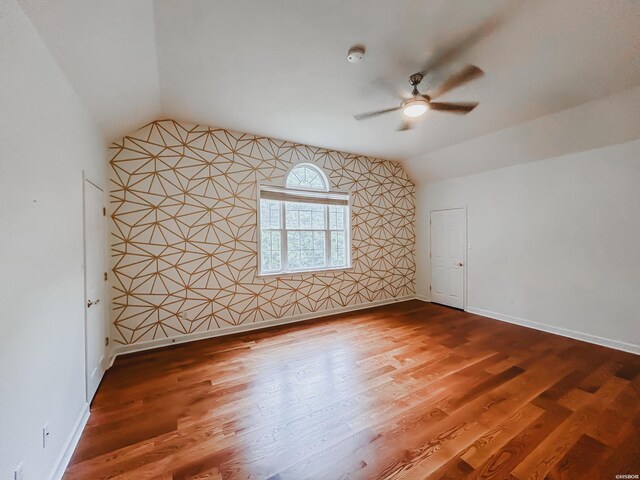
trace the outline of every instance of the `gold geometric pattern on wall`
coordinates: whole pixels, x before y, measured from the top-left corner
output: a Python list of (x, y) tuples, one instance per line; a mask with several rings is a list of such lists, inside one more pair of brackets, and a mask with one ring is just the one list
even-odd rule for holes
[[(127, 344), (343, 307), (414, 294), (415, 281), (415, 205), (414, 186), (398, 163), (224, 130), (163, 120), (152, 123), (114, 145), (111, 166), (110, 208), (112, 214), (111, 239), (115, 341)], [(317, 164), (328, 174), (332, 189), (352, 192), (352, 269), (347, 271), (268, 277), (257, 277), (257, 181), (281, 185), (289, 168), (300, 161)]]

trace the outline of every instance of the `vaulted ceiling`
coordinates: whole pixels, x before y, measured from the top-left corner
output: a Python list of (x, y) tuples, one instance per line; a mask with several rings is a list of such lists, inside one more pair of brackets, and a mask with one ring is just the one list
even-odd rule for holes
[[(635, 0), (423, 0), (269, 0), (108, 0), (19, 0), (68, 79), (109, 138), (115, 138), (151, 120), (170, 117), (361, 154), (401, 160), (413, 158), (640, 85), (640, 3)], [(364, 122), (354, 121), (353, 114), (396, 105), (409, 91), (408, 76), (442, 53), (471, 37), (455, 58), (425, 78), (427, 86), (435, 86), (450, 73), (470, 62), (482, 67), (486, 76), (445, 96), (442, 100), (480, 100), (480, 106), (466, 117), (430, 111), (412, 132), (396, 132), (401, 116), (396, 112)], [(345, 53), (354, 44), (365, 44), (367, 51), (361, 64), (348, 64)]]

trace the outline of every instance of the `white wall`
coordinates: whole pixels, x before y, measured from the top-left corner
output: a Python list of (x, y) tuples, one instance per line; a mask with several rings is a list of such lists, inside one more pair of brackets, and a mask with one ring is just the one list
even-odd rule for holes
[[(49, 54), (37, 33), (14, 0), (2, 0), (0, 7), (0, 305), (0, 479), (12, 479), (14, 467), (24, 461), (24, 480), (49, 479), (85, 406), (84, 363), (84, 325), (82, 169), (92, 178), (104, 183), (105, 173), (105, 144), (75, 93)], [(51, 438), (47, 449), (42, 448), (41, 429), (46, 423), (50, 425)]]
[[(630, 142), (561, 156), (458, 178), (420, 185), (417, 192), (417, 294), (428, 297), (430, 280), (428, 222), (430, 210), (449, 207), (468, 206), (468, 310), (606, 344), (640, 353), (640, 140)], [(464, 155), (474, 155), (473, 145), (469, 145)], [(496, 142), (493, 149), (498, 152), (503, 145)], [(476, 155), (478, 163), (484, 158)]]

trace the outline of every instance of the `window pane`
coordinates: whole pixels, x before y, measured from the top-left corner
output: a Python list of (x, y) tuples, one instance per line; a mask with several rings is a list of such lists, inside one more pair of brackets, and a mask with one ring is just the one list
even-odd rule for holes
[(329, 206), (329, 228), (332, 230), (344, 230), (345, 226), (345, 217), (346, 207), (342, 206)]
[(271, 271), (281, 271), (281, 235), (280, 231), (261, 230), (261, 253), (262, 271), (268, 272)]
[(344, 231), (331, 231), (331, 252), (332, 266), (346, 266), (346, 248), (345, 235)]
[(286, 202), (286, 228), (289, 229), (312, 230), (325, 230), (325, 205)]
[(312, 223), (311, 227), (314, 229), (325, 229), (325, 211), (326, 207), (319, 205), (313, 205), (316, 207), (320, 207), (312, 211)]
[(307, 188), (318, 190), (327, 190), (327, 188), (324, 177), (320, 170), (310, 165), (301, 165), (292, 169), (287, 178), (286, 187)]
[(325, 260), (325, 231), (304, 230), (302, 231), (291, 231), (287, 232), (287, 256), (289, 269), (294, 270), (321, 268), (326, 267)]
[(280, 201), (268, 200), (260, 199), (260, 212), (261, 228), (280, 229)]

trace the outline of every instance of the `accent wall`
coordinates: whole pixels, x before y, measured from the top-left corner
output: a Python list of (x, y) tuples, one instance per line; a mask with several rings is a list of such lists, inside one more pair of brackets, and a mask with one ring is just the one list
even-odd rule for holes
[[(350, 154), (211, 127), (162, 120), (151, 123), (113, 146), (110, 172), (113, 338), (118, 344), (139, 344), (200, 333), (259, 327), (261, 322), (304, 317), (413, 296), (415, 291), (415, 187), (399, 163)], [(352, 268), (343, 271), (263, 277), (257, 276), (257, 183), (282, 184), (289, 168), (301, 162), (318, 165), (328, 176), (332, 189), (351, 192)]]

